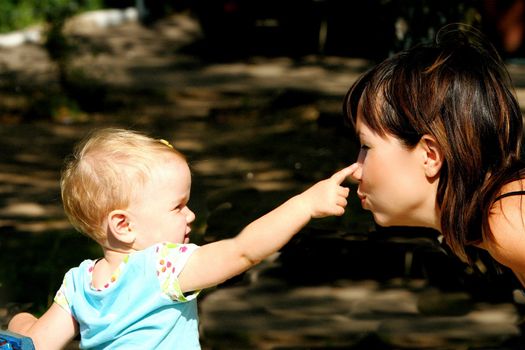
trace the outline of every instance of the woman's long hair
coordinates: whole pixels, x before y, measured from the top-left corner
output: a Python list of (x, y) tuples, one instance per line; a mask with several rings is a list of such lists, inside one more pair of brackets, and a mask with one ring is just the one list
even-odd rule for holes
[(445, 241), (456, 255), (465, 260), (471, 260), (467, 247), (492, 236), (488, 223), (488, 213), (502, 185), (521, 176), (520, 172), (523, 167), (520, 158), (520, 152), (523, 128), (522, 117), (518, 103), (513, 93), (510, 77), (497, 51), (475, 29), (463, 30), (459, 25), (445, 27), (439, 32), (435, 44), (431, 46), (418, 46), (390, 57), (366, 73), (352, 85), (346, 96), (343, 110), (355, 128), (358, 104), (361, 99), (365, 124), (380, 135), (389, 134), (399, 139), (408, 148), (414, 148), (424, 134), (432, 135), (437, 141), (444, 155), (444, 162), (441, 170), (436, 201), (441, 213), (441, 230)]

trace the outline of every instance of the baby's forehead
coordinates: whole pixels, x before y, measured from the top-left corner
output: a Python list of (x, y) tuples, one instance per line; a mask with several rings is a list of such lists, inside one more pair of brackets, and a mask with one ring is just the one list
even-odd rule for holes
[(170, 191), (174, 190), (179, 191), (186, 191), (191, 185), (191, 174), (189, 166), (184, 158), (175, 155), (161, 160), (159, 159), (149, 164), (146, 172), (142, 173), (142, 178), (137, 183), (133, 185), (132, 190), (135, 195), (140, 197), (141, 195), (150, 190), (161, 188), (169, 188)]
[(152, 177), (171, 177), (186, 178), (191, 176), (190, 169), (186, 159), (179, 155), (175, 153), (173, 153), (159, 159), (153, 163), (150, 167)]
[(177, 167), (186, 168), (190, 168), (186, 159), (182, 154), (175, 152), (167, 152), (164, 158), (165, 164), (169, 164), (173, 165)]

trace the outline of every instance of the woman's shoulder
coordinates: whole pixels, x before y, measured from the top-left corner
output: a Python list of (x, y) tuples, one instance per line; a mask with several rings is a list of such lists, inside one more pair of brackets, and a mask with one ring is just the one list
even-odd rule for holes
[(501, 189), (496, 197), (489, 213), (488, 221), (490, 228), (492, 234), (490, 238), (486, 238), (483, 245), (498, 261), (504, 265), (511, 267), (517, 264), (521, 265), (525, 267), (525, 235), (525, 180), (519, 179), (506, 184)]

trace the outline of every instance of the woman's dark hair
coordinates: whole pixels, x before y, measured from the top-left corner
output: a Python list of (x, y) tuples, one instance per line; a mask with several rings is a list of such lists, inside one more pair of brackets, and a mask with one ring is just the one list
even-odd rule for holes
[(379, 135), (389, 134), (399, 139), (408, 148), (414, 148), (424, 134), (433, 136), (443, 151), (444, 161), (440, 174), (436, 200), (441, 212), (441, 230), (445, 241), (461, 259), (470, 260), (468, 247), (492, 236), (488, 223), (488, 213), (502, 185), (520, 177), (523, 166), (520, 159), (520, 152), (523, 128), (522, 117), (518, 103), (514, 96), (510, 77), (499, 55), (490, 43), (476, 30), (458, 25), (449, 25), (438, 32), (435, 44), (428, 46), (418, 46), (399, 53), (385, 60), (364, 74), (352, 86), (345, 97), (344, 112), (355, 129), (358, 102), (361, 101), (364, 123)]

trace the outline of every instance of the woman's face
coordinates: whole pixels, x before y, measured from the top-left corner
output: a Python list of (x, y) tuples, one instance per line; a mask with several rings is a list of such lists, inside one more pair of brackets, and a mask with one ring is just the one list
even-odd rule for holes
[(369, 128), (363, 121), (362, 108), (358, 108), (356, 127), (361, 146), (357, 162), (359, 166), (357, 171), (353, 175), (358, 182), (358, 194), (363, 208), (372, 212), (375, 220), (380, 226), (419, 226), (436, 227), (437, 218), (436, 201), (437, 185), (438, 181), (427, 177), (426, 169), (428, 153), (421, 143), (410, 149), (403, 145), (400, 140), (390, 135), (380, 136)]

